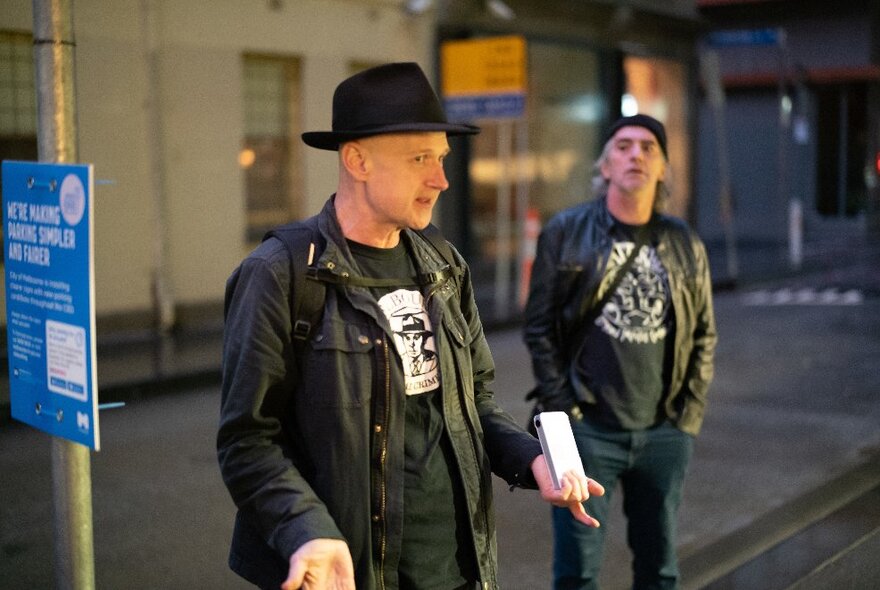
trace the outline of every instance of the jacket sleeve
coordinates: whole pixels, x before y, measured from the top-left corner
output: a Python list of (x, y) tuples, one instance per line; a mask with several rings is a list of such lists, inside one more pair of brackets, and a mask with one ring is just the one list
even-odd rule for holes
[(286, 250), (276, 242), (274, 250), (265, 245), (258, 252), (270, 251), (265, 257), (249, 256), (228, 280), (226, 299), (227, 311), (224, 335), (220, 423), (217, 439), (218, 458), (223, 479), (238, 509), (255, 523), (268, 545), (286, 559), (300, 546), (312, 538), (344, 538), (326, 508), (297, 469), (292, 459), (293, 453), (282, 425), (284, 413), (289, 410), (296, 381), (295, 365), (292, 354), (290, 308), (288, 299), (290, 279)]
[(470, 352), (473, 370), (474, 398), (484, 438), (484, 443), (492, 471), (512, 486), (537, 489), (537, 484), (531, 471), (531, 463), (542, 453), (539, 441), (526, 431), (497, 403), (492, 385), (495, 377), (495, 367), (476, 305), (473, 289), (468, 270), (461, 282), (461, 307), (471, 335)]
[(691, 238), (691, 245), (693, 249), (697, 272), (694, 297), (694, 323), (692, 335), (692, 347), (684, 377), (682, 394), (685, 401), (680, 426), (685, 430), (696, 434), (699, 430), (704, 414), (709, 386), (714, 376), (714, 355), (717, 339), (712, 293), (710, 271), (705, 246), (693, 232)]
[(565, 360), (566, 356), (558, 328), (559, 302), (555, 286), (558, 280), (557, 269), (561, 255), (563, 233), (560, 221), (557, 217), (549, 223), (539, 237), (534, 261), (531, 273), (529, 295), (525, 310), (524, 339), (531, 355), (533, 370), (539, 388), (539, 397), (547, 410), (569, 411), (576, 400), (568, 381)]

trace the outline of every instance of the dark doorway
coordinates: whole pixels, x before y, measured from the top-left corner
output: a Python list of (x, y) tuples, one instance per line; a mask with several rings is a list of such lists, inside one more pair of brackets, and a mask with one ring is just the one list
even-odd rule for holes
[(817, 127), (818, 131), (817, 194), (816, 210), (820, 215), (842, 217), (855, 215), (863, 211), (867, 199), (863, 168), (868, 140), (867, 91), (865, 83), (848, 85), (822, 86), (816, 90), (818, 108)]

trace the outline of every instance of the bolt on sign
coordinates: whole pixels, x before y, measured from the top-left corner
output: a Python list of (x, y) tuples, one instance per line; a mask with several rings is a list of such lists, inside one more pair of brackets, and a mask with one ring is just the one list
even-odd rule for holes
[(526, 75), (526, 42), (522, 36), (505, 36), (442, 42), (441, 47), (441, 86), (446, 112), (449, 120), (459, 122), (486, 119), (508, 119), (519, 118), (524, 115), (527, 80)]

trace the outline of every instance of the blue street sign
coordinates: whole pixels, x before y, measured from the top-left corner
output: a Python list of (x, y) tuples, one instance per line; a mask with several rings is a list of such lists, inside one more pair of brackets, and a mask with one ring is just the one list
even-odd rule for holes
[(464, 122), (482, 119), (506, 119), (522, 117), (525, 111), (525, 93), (510, 93), (508, 94), (500, 94), (445, 97), (444, 102), (444, 108), (448, 118), (452, 122)]
[(770, 46), (779, 44), (781, 36), (781, 31), (777, 28), (760, 28), (758, 29), (726, 30), (710, 32), (707, 36), (707, 41), (710, 46), (717, 47), (758, 46)]
[(56, 436), (99, 450), (99, 432), (96, 383), (93, 240), (93, 166), (3, 161), (2, 166), (3, 227), (10, 399), (13, 418)]

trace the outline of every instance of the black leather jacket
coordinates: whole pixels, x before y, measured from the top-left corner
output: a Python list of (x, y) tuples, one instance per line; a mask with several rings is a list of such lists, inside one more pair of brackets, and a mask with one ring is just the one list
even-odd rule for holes
[[(581, 304), (585, 297), (595, 304), (597, 290), (604, 274), (612, 246), (609, 232), (614, 222), (603, 197), (562, 211), (550, 220), (540, 235), (531, 278), (524, 333), (526, 343), (530, 351), (541, 400), (548, 409), (569, 410), (577, 403), (595, 403), (594, 395), (586, 391), (577, 396), (571, 384), (569, 359), (574, 343), (567, 345), (579, 325)], [(696, 234), (680, 219), (655, 213), (653, 221), (658, 229), (657, 252), (668, 274), (675, 320), (674, 359), (665, 407), (668, 418), (682, 431), (697, 435), (702, 425), (708, 388), (714, 372), (713, 356), (717, 338), (713, 309), (710, 274), (704, 245)]]
[[(404, 385), (393, 381), (401, 372), (389, 371), (390, 363), (400, 362), (387, 319), (365, 287), (327, 287), (322, 323), (305, 346), (305, 359), (295, 359), (291, 336), (290, 261), (283, 243), (273, 237), (254, 250), (231, 276), (226, 287), (228, 309), (223, 356), (222, 411), (217, 443), (222, 476), (238, 509), (230, 559), (231, 568), (254, 583), (277, 587), (287, 576), (289, 556), (304, 543), (315, 538), (343, 539), (349, 544), (359, 590), (397, 588), (396, 568), (401, 545), (404, 449)], [(495, 369), (474, 301), (469, 272), (462, 276), (425, 287), (426, 306), (435, 332), (441, 374), (444, 417), (468, 503), (475, 554), (484, 588), (497, 588), (497, 566), (491, 471), (514, 485), (536, 488), (529, 466), (541, 446), (496, 404), (491, 386)], [(355, 274), (352, 256), (338, 225), (332, 198), (319, 215), (318, 226), (327, 243), (317, 265), (338, 274)], [(431, 244), (411, 231), (404, 231), (419, 273), (438, 271), (447, 264)], [(460, 267), (467, 268), (456, 251)]]

